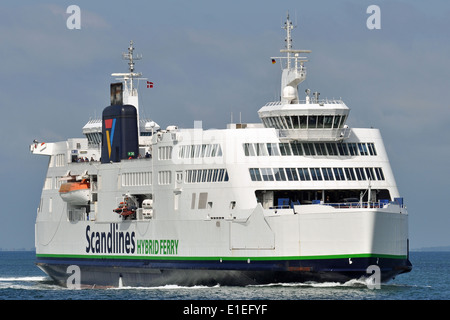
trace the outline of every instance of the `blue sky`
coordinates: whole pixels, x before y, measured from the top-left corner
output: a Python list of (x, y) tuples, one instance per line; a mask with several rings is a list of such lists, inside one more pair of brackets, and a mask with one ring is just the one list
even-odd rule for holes
[[(212, 0), (174, 1), (23, 1), (2, 0), (0, 4), (0, 60), (1, 142), (0, 166), (4, 199), (0, 227), (0, 248), (32, 248), (34, 244), (34, 223), (48, 158), (30, 155), (28, 146), (34, 139), (51, 142), (82, 136), (81, 128), (91, 117), (98, 117), (108, 104), (111, 72), (126, 72), (126, 63), (120, 59), (132, 39), (138, 52), (144, 56), (135, 68), (156, 84), (152, 90), (141, 87), (141, 105), (143, 112), (164, 127), (174, 124), (183, 127), (192, 127), (195, 120), (203, 120), (203, 128), (225, 128), (232, 112), (235, 117), (240, 113), (244, 122), (258, 122), (257, 110), (267, 102), (276, 100), (279, 95), (280, 67), (270, 64), (270, 57), (278, 54), (284, 43), (284, 31), (281, 26), (288, 10), (298, 25), (293, 34), (293, 46), (298, 49), (310, 49), (307, 80), (299, 87), (321, 92), (321, 97), (342, 98), (351, 109), (348, 125), (352, 127), (380, 127), (400, 192), (404, 197), (410, 216), (410, 242), (412, 248), (450, 245), (450, 214), (446, 200), (450, 182), (450, 112), (448, 99), (450, 66), (450, 4), (446, 1), (336, 1), (330, 0), (308, 1), (216, 1)], [(65, 26), (69, 15), (65, 10), (72, 3), (81, 8), (81, 30), (70, 30)], [(381, 30), (369, 30), (366, 25), (368, 5), (380, 6)]]

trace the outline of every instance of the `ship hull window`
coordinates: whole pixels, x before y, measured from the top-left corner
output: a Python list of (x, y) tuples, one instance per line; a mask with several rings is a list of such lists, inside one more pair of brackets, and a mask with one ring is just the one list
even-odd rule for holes
[(324, 119), (324, 128), (332, 128), (333, 124), (333, 116), (325, 116)]
[(310, 169), (312, 180), (316, 181), (321, 180), (323, 180), (322, 177), (320, 170), (320, 168), (310, 168)]
[(300, 128), (305, 129), (303, 128), (307, 128), (307, 116), (299, 116), (300, 124)]
[(331, 168), (322, 168), (322, 172), (324, 180), (334, 180), (333, 177), (333, 176)]
[(297, 181), (299, 180), (296, 168), (286, 168), (286, 173), (289, 181)]
[(374, 173), (373, 168), (365, 168), (367, 176), (369, 180), (375, 180), (375, 176)]
[(345, 180), (345, 176), (342, 168), (333, 168), (334, 174), (336, 180)]
[(338, 128), (341, 126), (339, 126), (341, 118), (341, 116), (336, 116), (334, 117), (333, 128)]
[(262, 176), (264, 181), (274, 181), (274, 178), (272, 174), (272, 169), (270, 168), (261, 168), (261, 170)]
[(344, 168), (345, 173), (347, 180), (356, 180), (356, 178), (353, 168)]
[(348, 143), (348, 147), (350, 155), (353, 156), (358, 155), (358, 152), (356, 147), (356, 143)]
[(293, 126), (294, 129), (299, 129), (299, 121), (298, 116), (293, 116), (291, 117)]
[(304, 153), (303, 154), (302, 144), (298, 142), (291, 142), (290, 147), (291, 145), (293, 155), (303, 155)]
[(257, 168), (251, 168), (249, 169), (250, 173), (251, 179), (253, 181), (262, 181), (262, 180), (259, 169)]
[(325, 144), (327, 145), (328, 154), (331, 155), (337, 155), (337, 151), (336, 144), (334, 143), (329, 143)]
[(267, 143), (267, 148), (269, 156), (279, 156), (280, 154), (277, 143)]
[(315, 143), (315, 147), (316, 149), (317, 155), (325, 155), (326, 157), (327, 153), (326, 148), (325, 149), (325, 144), (323, 143)]
[(360, 152), (360, 155), (367, 155), (369, 154), (365, 143), (358, 143), (358, 147)]
[(317, 124), (317, 116), (308, 116), (308, 127), (309, 129), (316, 128)]
[(312, 143), (304, 143), (303, 145), (305, 153), (305, 155), (309, 156), (312, 155), (316, 155), (315, 152), (314, 147)]
[(318, 128), (322, 129), (324, 126), (324, 116), (318, 116), (317, 127)]
[(338, 143), (337, 146), (339, 153), (339, 155), (343, 156), (347, 156), (349, 154), (348, 151), (347, 144), (345, 143)]
[(283, 168), (275, 168), (273, 169), (274, 173), (276, 182), (277, 181), (286, 181), (286, 177), (285, 172)]
[(281, 143), (279, 144), (281, 155), (284, 156), (289, 156), (291, 155), (291, 151), (289, 143)]
[(357, 180), (366, 180), (366, 177), (364, 172), (364, 168), (355, 168), (356, 176), (357, 176)]
[(300, 180), (305, 181), (309, 181), (311, 180), (311, 176), (310, 178), (309, 172), (307, 168), (298, 168), (298, 172), (299, 174)]
[(378, 180), (385, 180), (384, 174), (383, 173), (382, 168), (375, 168), (375, 170), (377, 177)]
[(374, 143), (367, 143), (367, 144), (369, 151), (370, 155), (375, 156), (377, 155)]

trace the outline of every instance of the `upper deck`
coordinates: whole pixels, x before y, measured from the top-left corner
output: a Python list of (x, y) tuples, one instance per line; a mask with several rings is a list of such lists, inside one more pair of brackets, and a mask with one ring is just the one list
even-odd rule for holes
[[(315, 201), (344, 203), (342, 199), (357, 198), (366, 201), (392, 200), (399, 195), (381, 136), (377, 129), (361, 129), (349, 128), (346, 123), (350, 110), (342, 100), (319, 99), (319, 93), (306, 90), (304, 100), (299, 97), (297, 86), (306, 78), (306, 69), (300, 53), (309, 53), (309, 50), (293, 50), (290, 43), (290, 27), (286, 27), (288, 44), (281, 52), (286, 54), (286, 63), (282, 73), (280, 101), (266, 103), (258, 112), (261, 123), (230, 123), (226, 129), (204, 130), (198, 121), (192, 129), (184, 129), (169, 125), (164, 131), (153, 121), (140, 119), (137, 89), (132, 82), (142, 75), (134, 72), (132, 42), (126, 57), (132, 65), (128, 73), (112, 74), (122, 77), (123, 83), (119, 90), (111, 90), (111, 106), (117, 106), (117, 111), (124, 106), (135, 107), (137, 111), (132, 118), (132, 130), (127, 129), (119, 130), (119, 124), (128, 126), (129, 115), (110, 112), (101, 119), (89, 121), (83, 128), (84, 137), (55, 143), (33, 143), (30, 147), (32, 154), (50, 155), (49, 167), (43, 192), (49, 199), (47, 206), (51, 209), (61, 182), (68, 177), (78, 176), (88, 177), (91, 183), (90, 205), (71, 206), (68, 210), (83, 210), (87, 207), (96, 213), (96, 217), (104, 220), (111, 219), (111, 205), (124, 195), (134, 198), (140, 208), (146, 199), (154, 201), (154, 209), (161, 212), (177, 214), (178, 210), (217, 210), (211, 215), (223, 214), (223, 210), (250, 210), (258, 203), (262, 203), (264, 209), (302, 204), (310, 204)], [(125, 156), (110, 157), (117, 150), (126, 148), (130, 145), (137, 146), (132, 152), (125, 152)], [(133, 143), (122, 143), (122, 138), (131, 139)]]
[(268, 103), (258, 111), (259, 116), (265, 127), (278, 129), (280, 139), (287, 140), (318, 141), (341, 141), (349, 137), (350, 131), (345, 124), (349, 113), (349, 109), (342, 100), (311, 100), (307, 95), (307, 99), (297, 101), (293, 104), (286, 104), (281, 101)]

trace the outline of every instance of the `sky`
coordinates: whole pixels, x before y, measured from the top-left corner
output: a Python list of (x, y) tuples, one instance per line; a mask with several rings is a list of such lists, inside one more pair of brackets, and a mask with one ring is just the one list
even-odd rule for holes
[[(293, 48), (312, 50), (307, 62), (308, 77), (299, 87), (299, 93), (307, 88), (320, 92), (322, 98), (341, 98), (351, 110), (348, 125), (352, 127), (373, 127), (380, 128), (400, 193), (404, 198), (409, 214), (410, 248), (450, 245), (450, 210), (446, 200), (450, 189), (450, 111), (448, 99), (450, 66), (450, 2), (444, 0), (418, 1), (333, 0), (301, 1), (232, 0), (226, 1), (205, 0), (175, 1), (61, 1), (1, 0), (0, 5), (0, 100), (2, 113), (0, 127), (1, 150), (0, 167), (4, 200), (0, 226), (0, 249), (33, 248), (35, 218), (48, 162), (48, 157), (30, 155), (29, 146), (33, 140), (54, 142), (82, 136), (82, 127), (90, 118), (99, 118), (103, 109), (109, 104), (109, 84), (115, 80), (110, 73), (127, 71), (127, 65), (122, 56), (132, 39), (141, 60), (136, 62), (136, 69), (156, 85), (151, 89), (140, 86), (141, 114), (153, 118), (162, 128), (172, 124), (184, 128), (193, 127), (195, 120), (203, 120), (203, 128), (225, 128), (231, 117), (241, 116), (242, 122), (259, 122), (257, 112), (266, 102), (279, 100), (281, 69), (270, 62), (270, 57), (277, 56), (284, 45), (285, 32), (281, 27), (288, 11), (297, 28), (293, 29)], [(80, 29), (69, 29), (67, 23), (73, 16), (65, 11), (71, 4), (80, 7)], [(380, 29), (368, 29), (367, 20), (373, 21), (372, 11), (366, 12), (370, 5), (378, 5)]]

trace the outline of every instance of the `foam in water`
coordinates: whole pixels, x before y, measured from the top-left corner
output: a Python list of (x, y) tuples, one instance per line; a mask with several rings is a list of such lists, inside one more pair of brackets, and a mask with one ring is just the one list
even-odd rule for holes
[(33, 282), (37, 282), (49, 280), (49, 278), (45, 276), (31, 276), (27, 277), (0, 277), (0, 282), (23, 282), (21, 281), (29, 282), (27, 281)]
[(169, 285), (150, 287), (135, 287), (125, 286), (121, 285), (121, 282), (119, 280), (119, 287), (115, 288), (109, 288), (107, 289), (120, 290), (124, 289), (127, 290), (168, 290), (189, 289), (200, 289), (219, 288), (220, 286), (221, 285), (209, 286), (189, 286)]

